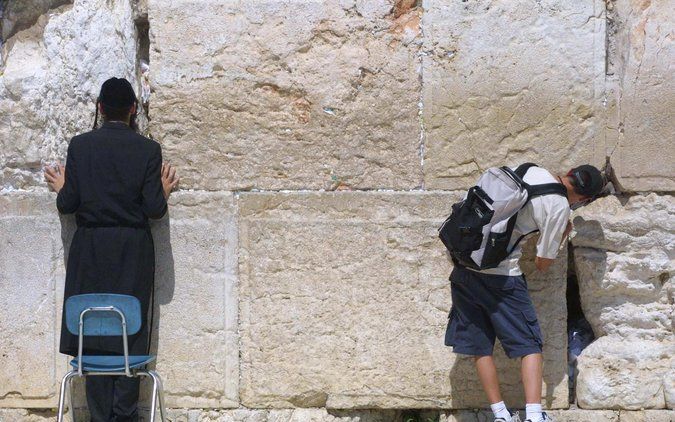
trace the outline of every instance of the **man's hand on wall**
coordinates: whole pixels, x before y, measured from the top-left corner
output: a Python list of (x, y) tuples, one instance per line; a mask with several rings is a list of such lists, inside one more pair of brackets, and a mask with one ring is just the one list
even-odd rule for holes
[(44, 168), (44, 173), (45, 179), (50, 188), (54, 190), (58, 194), (63, 187), (65, 182), (65, 167), (59, 163), (54, 166), (48, 166)]
[(175, 168), (172, 168), (170, 164), (164, 162), (162, 165), (161, 177), (164, 195), (165, 198), (168, 199), (171, 193), (178, 185), (179, 181), (179, 177), (177, 177)]

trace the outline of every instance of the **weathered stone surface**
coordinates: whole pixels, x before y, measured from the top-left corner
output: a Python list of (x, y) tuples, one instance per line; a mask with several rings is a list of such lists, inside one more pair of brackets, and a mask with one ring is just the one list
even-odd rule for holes
[[(339, 411), (321, 409), (287, 409), (259, 410), (243, 408), (228, 410), (168, 409), (168, 420), (172, 422), (401, 422), (402, 411), (389, 410)], [(632, 411), (588, 410), (576, 409), (572, 410), (554, 410), (546, 412), (557, 422), (672, 422), (675, 418), (675, 412), (660, 410)], [(489, 410), (477, 411), (459, 410), (438, 412), (428, 411), (420, 413), (421, 420), (426, 421), (426, 417), (443, 422), (491, 422), (494, 418)], [(16, 409), (0, 409), (0, 419), (4, 422), (52, 422), (56, 420), (54, 411)], [(148, 422), (147, 408), (140, 413), (141, 422)]]
[(168, 407), (230, 407), (237, 406), (238, 370), (236, 254), (237, 238), (234, 198), (230, 193), (181, 192), (173, 195), (170, 202), (170, 216), (154, 223), (153, 229), (156, 251), (156, 285), (154, 347), (158, 354), (157, 370), (163, 378)]
[(547, 411), (547, 412), (555, 422), (618, 422), (623, 421), (622, 415), (617, 411), (611, 411), (607, 410), (603, 411), (593, 411), (577, 409), (571, 410)]
[(604, 156), (597, 158), (595, 150), (603, 130), (602, 109), (605, 35), (604, 31), (603, 2), (595, 0), (568, 2), (551, 1), (503, 2), (480, 1), (464, 2), (446, 2), (425, 0), (422, 23), (424, 36), (423, 80), (424, 125), (426, 134), (424, 165), (425, 186), (432, 188), (455, 189), (471, 186), (481, 171), (489, 167), (533, 161), (555, 172), (564, 171), (582, 162), (604, 164)]
[(4, 422), (54, 422), (56, 419), (54, 412), (42, 410), (13, 409), (0, 409), (0, 420)]
[(675, 107), (675, 97), (665, 93), (672, 93), (675, 88), (675, 75), (672, 64), (675, 56), (675, 45), (672, 35), (675, 30), (675, 3), (671, 1), (618, 0), (611, 2), (609, 14), (608, 91), (609, 109), (606, 154), (612, 156), (612, 162), (623, 187), (633, 191), (675, 191), (675, 149), (672, 145), (675, 135), (675, 122), (672, 111)]
[[(376, 411), (327, 411), (323, 409), (289, 409), (267, 410), (239, 409), (228, 410), (168, 409), (168, 420), (175, 422), (400, 422), (402, 415), (401, 411), (386, 410)], [(555, 410), (546, 412), (557, 422), (620, 422), (672, 422), (675, 418), (675, 412), (662, 410), (630, 411), (576, 410)], [(494, 419), (490, 411), (472, 411), (460, 410), (456, 411), (435, 413), (431, 411), (421, 414), (422, 420), (426, 417), (443, 422), (490, 422)], [(0, 409), (0, 419), (4, 422), (52, 422), (56, 420), (54, 411), (17, 409)], [(147, 408), (141, 412), (141, 422), (148, 422)]]
[(613, 335), (601, 337), (584, 350), (578, 361), (579, 376), (577, 382), (577, 402), (580, 407), (590, 409), (617, 408), (634, 410), (648, 408), (662, 409), (666, 407), (664, 391), (664, 383), (667, 377), (672, 377), (675, 366), (675, 341), (657, 341), (626, 339)]
[(60, 224), (54, 202), (54, 196), (46, 193), (33, 194), (19, 193), (0, 193), (0, 307), (2, 326), (0, 348), (0, 406), (42, 406), (54, 403), (56, 379), (60, 374), (57, 363), (62, 363), (56, 352), (59, 306), (55, 292), (62, 284), (64, 273)]
[[(545, 410), (550, 417), (556, 422), (615, 422), (624, 421), (620, 417), (618, 411), (594, 411), (574, 409), (572, 410)], [(492, 412), (488, 410), (482, 411), (457, 411), (441, 414), (439, 422), (491, 422), (495, 419)], [(525, 412), (521, 409), (519, 412), (521, 420), (525, 420)]]
[(639, 195), (623, 200), (613, 197), (603, 198), (580, 210), (574, 218), (576, 233), (573, 241), (576, 269), (579, 279), (583, 309), (597, 335), (614, 334), (624, 337), (634, 335), (641, 338), (662, 340), (673, 337), (673, 287), (672, 276), (675, 248), (675, 199), (669, 195), (650, 194), (646, 196)]
[(634, 196), (624, 200), (613, 197), (603, 198), (580, 211), (574, 221), (577, 232), (574, 238), (574, 255), (583, 309), (596, 334), (602, 337), (586, 349), (579, 359), (578, 404), (586, 408), (619, 408), (634, 409), (667, 407), (665, 396), (669, 398), (668, 406), (672, 408), (672, 376), (675, 365), (675, 338), (672, 270), (675, 251), (675, 202), (672, 196), (651, 194), (647, 196)]
[(94, 116), (94, 105), (101, 83), (112, 75), (126, 77), (134, 84), (136, 68), (136, 33), (132, 16), (131, 0), (109, 2), (105, 0), (79, 0), (72, 5), (61, 6), (40, 17), (33, 26), (12, 36), (2, 47), (3, 60), (0, 64), (0, 188), (23, 188), (43, 184), (41, 170), (42, 164), (58, 159), (64, 161), (68, 138), (91, 127)]
[(205, 0), (175, 2), (157, 1), (148, 3), (152, 43), (151, 53), (153, 94), (151, 132), (163, 144), (166, 157), (181, 166), (184, 186), (207, 189), (331, 189), (340, 187), (411, 189), (421, 185), (418, 109), (420, 85), (417, 54), (418, 12), (413, 9), (395, 19), (392, 0), (363, 1), (217, 2)]
[(620, 422), (671, 422), (675, 421), (675, 411), (646, 410), (644, 411), (634, 411), (636, 412), (624, 411), (620, 412)]
[(39, 18), (43, 14), (54, 8), (68, 3), (72, 3), (72, 0), (26, 0), (22, 1), (7, 1), (0, 4), (0, 44), (19, 31), (30, 28)]
[[(436, 193), (395, 194), (391, 193), (325, 193), (321, 194), (243, 194), (240, 199), (241, 355), (241, 402), (248, 407), (299, 407), (326, 406), (330, 408), (482, 407), (485, 401), (471, 359), (458, 358), (443, 346), (443, 336), (450, 304), (448, 276), (451, 266), (435, 231), (456, 195)], [(564, 318), (561, 284), (564, 263), (553, 271), (554, 277), (533, 277), (530, 282), (546, 336), (546, 401), (552, 407), (567, 407)], [(517, 361), (507, 361), (499, 350), (499, 364), (503, 372), (504, 393), (514, 403), (522, 400)]]

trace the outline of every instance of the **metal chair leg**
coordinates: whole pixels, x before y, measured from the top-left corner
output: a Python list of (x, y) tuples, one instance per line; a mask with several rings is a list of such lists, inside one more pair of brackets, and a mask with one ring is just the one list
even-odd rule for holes
[(160, 417), (162, 422), (165, 422), (166, 413), (166, 409), (165, 409), (163, 396), (164, 394), (163, 388), (163, 384), (161, 378), (157, 372), (153, 371), (148, 371), (148, 372), (156, 383), (158, 390)]
[[(72, 370), (65, 374), (62, 380), (59, 398), (59, 406), (57, 416), (57, 422), (63, 422), (63, 416), (65, 404), (66, 389), (67, 383), (69, 383), (72, 377), (76, 375), (77, 371)], [(71, 413), (73, 410), (72, 401), (71, 397)]]
[(151, 422), (155, 422), (155, 418), (157, 402), (158, 388), (157, 381), (155, 377), (151, 375), (151, 377), (153, 381), (153, 387), (151, 404), (150, 421)]

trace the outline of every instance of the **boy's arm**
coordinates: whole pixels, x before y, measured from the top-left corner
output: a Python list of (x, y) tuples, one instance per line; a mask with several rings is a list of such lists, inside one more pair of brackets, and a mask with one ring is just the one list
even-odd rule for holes
[(565, 199), (561, 197), (541, 197), (536, 199), (540, 199), (537, 204), (533, 204), (534, 208), (533, 217), (539, 229), (540, 233), (539, 239), (537, 243), (537, 255), (535, 259), (535, 265), (539, 271), (545, 271), (550, 267), (557, 256), (561, 245), (566, 235), (571, 229), (571, 224), (569, 221), (571, 211)]
[(537, 256), (535, 259), (535, 265), (538, 271), (545, 272), (552, 265), (555, 260), (555, 259), (542, 258)]

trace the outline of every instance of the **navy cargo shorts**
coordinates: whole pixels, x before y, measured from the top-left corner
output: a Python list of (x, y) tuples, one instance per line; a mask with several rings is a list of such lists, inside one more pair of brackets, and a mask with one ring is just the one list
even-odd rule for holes
[(542, 352), (542, 336), (535, 310), (528, 292), (524, 275), (512, 276), (484, 274), (462, 268), (455, 267), (450, 275), (452, 300), (452, 305), (445, 337), (445, 346), (452, 346), (455, 353), (478, 356), (492, 355), (496, 336), (499, 339), (509, 359)]

